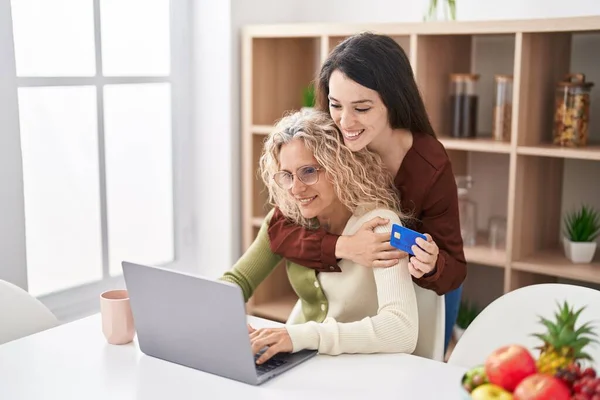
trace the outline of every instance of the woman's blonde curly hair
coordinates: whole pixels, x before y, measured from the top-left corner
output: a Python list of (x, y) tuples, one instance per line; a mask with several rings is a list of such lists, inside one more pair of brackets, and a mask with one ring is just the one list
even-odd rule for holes
[(353, 213), (364, 212), (377, 208), (385, 208), (395, 211), (402, 219), (399, 194), (394, 184), (392, 175), (384, 168), (381, 158), (377, 154), (365, 149), (355, 152), (346, 147), (339, 131), (330, 116), (326, 113), (312, 109), (308, 109), (289, 114), (280, 119), (265, 141), (260, 162), (260, 173), (269, 193), (269, 202), (280, 209), (284, 216), (301, 226), (314, 227), (315, 221), (306, 220), (302, 215), (297, 204), (287, 191), (282, 189), (274, 182), (273, 175), (280, 170), (279, 156), (282, 145), (299, 138), (303, 140), (305, 145), (313, 154), (319, 165), (323, 167), (326, 176), (333, 185), (335, 192), (341, 203)]

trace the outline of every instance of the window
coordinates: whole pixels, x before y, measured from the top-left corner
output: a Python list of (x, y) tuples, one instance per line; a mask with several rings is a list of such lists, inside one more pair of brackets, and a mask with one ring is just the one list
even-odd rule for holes
[(90, 287), (95, 299), (102, 283), (114, 284), (121, 274), (121, 260), (175, 267), (192, 257), (192, 250), (184, 236), (192, 231), (190, 202), (182, 200), (187, 194), (184, 182), (191, 179), (187, 141), (189, 137), (186, 109), (189, 81), (184, 64), (189, 53), (180, 40), (186, 35), (187, 2), (159, 0), (11, 0), (19, 123), (22, 154), (28, 291), (39, 298), (73, 298), (73, 293), (82, 293), (81, 288)]

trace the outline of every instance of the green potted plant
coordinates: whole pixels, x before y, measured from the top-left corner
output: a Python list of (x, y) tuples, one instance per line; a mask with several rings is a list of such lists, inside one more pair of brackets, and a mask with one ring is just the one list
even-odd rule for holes
[(303, 108), (313, 108), (315, 103), (315, 91), (314, 86), (315, 85), (311, 84), (304, 88), (303, 93), (303, 99), (302, 104)]
[(444, 20), (456, 20), (456, 0), (429, 0), (429, 5), (426, 13), (423, 17), (424, 21), (436, 21), (439, 17), (439, 13), (438, 8), (441, 4)]
[(566, 213), (564, 221), (565, 225), (563, 244), (566, 257), (574, 263), (589, 263), (593, 259), (597, 246), (595, 240), (600, 233), (600, 217), (597, 211), (583, 204), (580, 209), (572, 212)]
[(457, 342), (467, 328), (477, 316), (480, 312), (480, 310), (476, 303), (466, 300), (462, 300), (460, 304), (456, 323), (454, 327), (454, 334)]

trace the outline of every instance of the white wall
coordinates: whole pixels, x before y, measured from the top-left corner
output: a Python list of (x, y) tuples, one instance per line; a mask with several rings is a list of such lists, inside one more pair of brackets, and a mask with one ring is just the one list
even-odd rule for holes
[(23, 288), (27, 288), (25, 237), (25, 226), (22, 165), (20, 143), (18, 132), (17, 92), (15, 81), (14, 52), (7, 50), (12, 48), (12, 24), (9, 0), (0, 0), (0, 279), (9, 281)]
[(505, 0), (501, 1), (477, 0), (457, 0), (457, 19), (462, 20), (491, 20), (514, 19), (549, 18), (570, 17), (577, 16), (600, 15), (600, 2), (597, 0), (571, 0), (567, 2), (556, 0)]
[[(372, 0), (368, 4), (361, 0), (224, 0), (216, 2), (209, 0), (197, 0), (194, 14), (195, 36), (196, 40), (194, 62), (197, 81), (195, 85), (196, 101), (195, 107), (197, 164), (197, 233), (199, 272), (215, 277), (232, 265), (241, 253), (240, 216), (240, 40), (240, 28), (246, 24), (269, 23), (331, 22), (352, 23), (421, 21), (428, 0)], [(457, 20), (520, 19), (596, 15), (600, 14), (600, 3), (596, 0), (572, 0), (567, 4), (557, 0), (506, 0), (499, 2), (476, 0), (457, 0)]]

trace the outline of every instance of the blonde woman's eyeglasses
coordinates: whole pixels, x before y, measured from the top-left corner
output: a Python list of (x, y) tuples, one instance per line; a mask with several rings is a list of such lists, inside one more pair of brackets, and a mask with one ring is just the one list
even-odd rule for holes
[(297, 177), (300, 181), (306, 185), (313, 185), (317, 183), (319, 179), (319, 171), (323, 168), (318, 166), (312, 166), (309, 165), (298, 168), (295, 174), (293, 174), (287, 171), (280, 171), (274, 174), (273, 178), (276, 184), (281, 188), (285, 190), (289, 190), (293, 185), (294, 177)]

